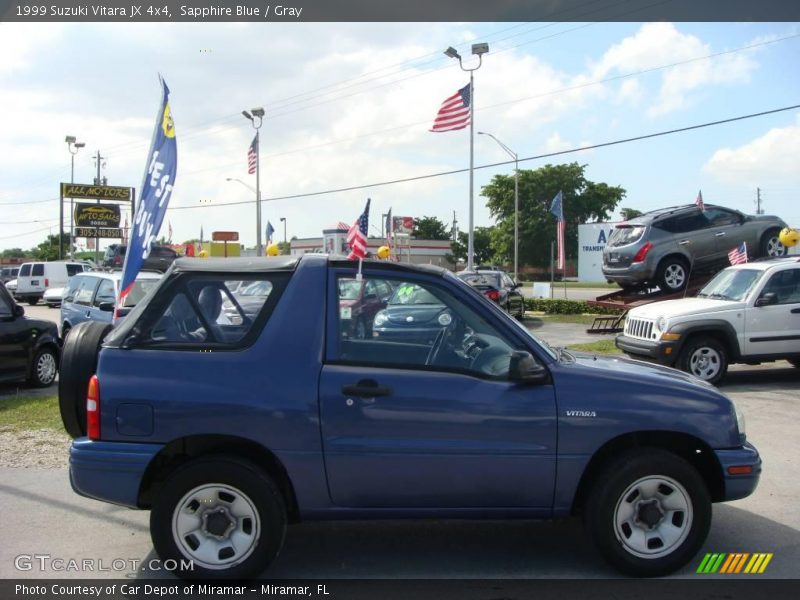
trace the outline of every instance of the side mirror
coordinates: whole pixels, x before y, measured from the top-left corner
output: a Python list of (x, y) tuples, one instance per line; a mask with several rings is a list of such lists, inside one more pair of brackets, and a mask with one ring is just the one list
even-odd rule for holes
[(15, 318), (18, 318), (24, 316), (25, 312), (25, 310), (23, 306), (18, 304), (15, 304), (13, 310), (13, 314)]
[(106, 302), (101, 302), (98, 306), (99, 310), (100, 310), (104, 312), (113, 312), (115, 303), (112, 301), (104, 301)]
[(525, 351), (513, 351), (511, 355), (509, 373), (509, 380), (521, 383), (542, 383), (548, 378), (548, 371), (543, 365), (539, 364), (529, 352)]
[(756, 300), (755, 305), (756, 307), (760, 307), (777, 304), (778, 302), (777, 294), (774, 292), (768, 292)]

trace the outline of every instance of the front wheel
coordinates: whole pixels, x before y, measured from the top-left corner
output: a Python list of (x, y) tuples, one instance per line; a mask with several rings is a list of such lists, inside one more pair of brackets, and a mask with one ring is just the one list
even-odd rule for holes
[(33, 360), (29, 382), (33, 387), (46, 387), (50, 385), (54, 382), (58, 368), (58, 362), (55, 351), (51, 348), (43, 348), (38, 351)]
[(728, 359), (725, 347), (718, 341), (711, 337), (697, 337), (689, 340), (681, 351), (678, 360), (678, 365), (680, 369), (712, 384), (718, 383), (724, 376), (728, 367)]
[(784, 256), (788, 253), (788, 249), (781, 243), (778, 229), (765, 234), (761, 241), (760, 256), (769, 258), (780, 257)]
[(158, 494), (151, 512), (150, 529), (155, 550), (162, 561), (172, 560), (177, 567), (176, 574), (186, 579), (229, 578), (241, 579), (256, 576), (269, 565), (281, 549), (286, 531), (287, 518), (285, 505), (276, 485), (263, 471), (248, 461), (236, 457), (216, 456), (193, 460), (170, 475)]
[(596, 483), (590, 490), (584, 517), (585, 526), (599, 551), (608, 562), (625, 574), (648, 577), (666, 575), (682, 567), (699, 551), (709, 531), (711, 519), (711, 501), (706, 485), (696, 470), (685, 460), (667, 451), (656, 449), (641, 449), (622, 456), (608, 465), (595, 479)]

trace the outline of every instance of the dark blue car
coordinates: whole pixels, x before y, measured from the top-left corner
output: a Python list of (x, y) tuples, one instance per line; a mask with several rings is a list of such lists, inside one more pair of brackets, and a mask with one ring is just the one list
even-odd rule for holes
[[(172, 269), (99, 346), (102, 324), (79, 324), (65, 342), (64, 355), (71, 365), (71, 384), (59, 385), (62, 418), (74, 439), (70, 459), (71, 486), (81, 495), (150, 512), (151, 537), (159, 558), (176, 560), (180, 577), (250, 577), (263, 571), (279, 552), (289, 523), (324, 519), (421, 518), (552, 518), (580, 514), (600, 555), (622, 572), (639, 576), (663, 575), (682, 567), (700, 550), (711, 525), (711, 503), (744, 498), (756, 489), (762, 466), (757, 450), (746, 440), (743, 419), (732, 402), (712, 386), (673, 369), (625, 359), (589, 356), (551, 348), (474, 289), (442, 269), (363, 261), (363, 281), (380, 281), (428, 302), (406, 303), (394, 310), (425, 326), (426, 336), (382, 336), (352, 336), (342, 321), (352, 319), (351, 307), (340, 304), (340, 281), (356, 278), (356, 263), (307, 254), (304, 258), (178, 259)], [(259, 306), (227, 315), (221, 307), (239, 281), (270, 282)]]

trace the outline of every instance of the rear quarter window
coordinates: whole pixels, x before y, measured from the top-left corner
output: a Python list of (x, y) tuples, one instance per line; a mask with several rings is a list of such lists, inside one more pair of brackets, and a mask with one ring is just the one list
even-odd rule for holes
[(32, 266), (31, 276), (43, 276), (44, 274), (44, 264), (42, 263), (37, 263)]
[(19, 274), (20, 277), (25, 277), (30, 276), (31, 272), (31, 265), (29, 264), (24, 264), (21, 268)]
[(647, 228), (645, 225), (618, 225), (612, 232), (607, 243), (609, 247), (616, 247), (623, 246), (634, 243), (640, 240)]

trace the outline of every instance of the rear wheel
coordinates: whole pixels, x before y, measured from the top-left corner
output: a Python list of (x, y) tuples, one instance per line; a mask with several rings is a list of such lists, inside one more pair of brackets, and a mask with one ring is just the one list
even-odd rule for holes
[(598, 549), (607, 561), (626, 574), (649, 577), (669, 574), (687, 563), (700, 549), (709, 531), (711, 519), (711, 501), (706, 485), (696, 470), (685, 460), (667, 451), (656, 449), (639, 449), (614, 460), (597, 476), (595, 485), (590, 489), (584, 516), (585, 526)]
[(685, 288), (688, 283), (689, 273), (687, 264), (683, 258), (668, 258), (663, 260), (658, 269), (657, 276), (658, 285), (661, 290), (666, 293), (673, 293), (678, 292)]
[(30, 297), (32, 298), (28, 298), (27, 301), (30, 306), (36, 306), (38, 303), (40, 299), (40, 297)]
[(109, 324), (92, 321), (87, 321), (77, 325), (69, 331), (69, 335), (65, 335), (61, 361), (61, 374), (58, 387), (60, 412), (65, 429), (72, 438), (84, 436), (86, 432), (86, 420), (85, 407), (88, 382), (96, 370), (100, 345), (107, 334), (113, 327)]
[[(171, 474), (157, 495), (151, 512), (150, 529), (154, 547), (162, 561), (175, 560), (178, 567), (177, 575), (189, 579), (216, 578), (248, 578), (259, 574), (271, 563), (281, 549), (285, 535), (287, 520), (285, 505), (276, 485), (263, 471), (248, 461), (235, 457), (217, 456), (196, 459)], [(184, 567), (191, 560), (194, 568)]]
[(714, 338), (702, 336), (689, 339), (681, 351), (678, 361), (680, 369), (708, 382), (714, 384), (720, 381), (726, 373), (728, 365), (727, 351), (724, 345)]
[(50, 347), (46, 347), (39, 350), (35, 356), (31, 368), (31, 374), (29, 380), (30, 385), (37, 387), (46, 387), (52, 384), (55, 379), (58, 369), (58, 362), (55, 350)]
[(778, 229), (766, 233), (761, 240), (760, 251), (760, 257), (779, 257), (787, 255), (788, 249), (780, 242)]

